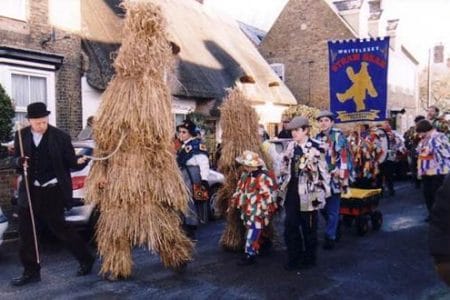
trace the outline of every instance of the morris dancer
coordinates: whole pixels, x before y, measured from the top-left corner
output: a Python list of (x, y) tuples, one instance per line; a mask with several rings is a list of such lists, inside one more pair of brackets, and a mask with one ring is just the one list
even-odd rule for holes
[(349, 185), (350, 174), (352, 167), (349, 148), (345, 137), (342, 131), (334, 126), (334, 113), (325, 110), (320, 112), (316, 118), (322, 131), (315, 137), (320, 141), (324, 143), (325, 151), (325, 156), (331, 177), (331, 197), (327, 198), (325, 207), (322, 212), (326, 220), (325, 239), (323, 249), (330, 250), (334, 248), (336, 239), (339, 220), (340, 200), (341, 192), (345, 193)]
[(238, 265), (251, 265), (255, 263), (256, 256), (261, 245), (261, 234), (264, 228), (269, 225), (272, 215), (277, 211), (276, 192), (276, 184), (272, 178), (264, 168), (264, 163), (257, 153), (249, 151), (244, 151), (242, 155), (236, 158), (237, 162), (244, 166), (244, 170), (238, 183), (236, 191), (232, 197), (230, 207), (239, 209), (241, 212), (241, 218), (246, 228), (245, 256), (242, 260), (238, 262)]
[(308, 119), (304, 117), (296, 117), (287, 125), (287, 129), (292, 130), (293, 141), (289, 144), (285, 152), (285, 169), (284, 171), (287, 175), (283, 184), (281, 190), (286, 192), (284, 205), (286, 210), (285, 227), (284, 235), (288, 254), (288, 260), (285, 266), (285, 270), (295, 270), (299, 268), (310, 268), (316, 264), (317, 241), (317, 211), (325, 206), (325, 202), (327, 197), (331, 196), (330, 187), (330, 177), (320, 144), (309, 137), (310, 131), (310, 127)]

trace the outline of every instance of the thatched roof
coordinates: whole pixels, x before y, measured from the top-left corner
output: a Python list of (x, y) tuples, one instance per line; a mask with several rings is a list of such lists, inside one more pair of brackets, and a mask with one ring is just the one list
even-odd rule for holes
[[(240, 29), (236, 21), (213, 13), (195, 1), (165, 0), (150, 0), (156, 3), (160, 4), (168, 22), (170, 38), (173, 43), (181, 49), (177, 55), (178, 63), (176, 79), (172, 80), (172, 94), (177, 97), (184, 98), (197, 98), (222, 100), (227, 88), (240, 84), (248, 94), (251, 101), (255, 103), (273, 102), (274, 104), (291, 105), (296, 104), (295, 98), (273, 71), (251, 42)], [(121, 40), (121, 34), (120, 30), (123, 13), (118, 7), (120, 0), (91, 0), (82, 2), (83, 23), (86, 34), (83, 42), (83, 46), (89, 57), (88, 83), (98, 89), (104, 89), (107, 83), (113, 74), (111, 53), (117, 49)]]

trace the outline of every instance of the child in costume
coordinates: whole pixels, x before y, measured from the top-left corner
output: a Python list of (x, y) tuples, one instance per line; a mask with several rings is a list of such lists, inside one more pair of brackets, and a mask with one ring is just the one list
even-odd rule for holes
[(260, 242), (261, 234), (264, 228), (269, 225), (272, 216), (277, 209), (276, 195), (277, 187), (275, 182), (264, 167), (264, 161), (260, 158), (258, 154), (251, 151), (244, 151), (243, 155), (236, 158), (237, 162), (244, 166), (244, 170), (238, 183), (236, 191), (232, 197), (230, 207), (239, 209), (241, 213), (241, 218), (246, 228), (245, 257), (237, 264), (242, 265), (251, 265), (255, 263), (256, 256), (260, 247)]

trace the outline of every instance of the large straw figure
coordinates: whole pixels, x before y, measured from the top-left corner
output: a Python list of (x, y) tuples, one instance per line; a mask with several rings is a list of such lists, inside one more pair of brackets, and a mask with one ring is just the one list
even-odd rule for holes
[(182, 268), (191, 259), (193, 245), (180, 228), (180, 214), (187, 211), (187, 193), (174, 158), (170, 150), (173, 131), (170, 94), (165, 79), (171, 65), (171, 52), (165, 31), (166, 25), (159, 8), (150, 2), (129, 1), (125, 3), (127, 14), (125, 20), (122, 45), (114, 63), (116, 74), (104, 94), (94, 129), (94, 137), (97, 143), (96, 156), (113, 155), (107, 160), (94, 163), (88, 181), (88, 201), (97, 205), (100, 211), (96, 238), (98, 243), (98, 250), (103, 261), (101, 272), (113, 278), (125, 278), (131, 275), (132, 263), (131, 250), (134, 245), (144, 245), (160, 255), (164, 266), (176, 269)]
[[(241, 155), (244, 150), (249, 150), (257, 153), (264, 158), (264, 153), (262, 152), (260, 139), (258, 133), (258, 117), (254, 109), (250, 106), (249, 101), (245, 96), (238, 88), (233, 88), (228, 95), (220, 109), (221, 113), (220, 125), (223, 131), (222, 138), (222, 151), (218, 167), (221, 172), (225, 175), (226, 180), (224, 185), (219, 191), (218, 197), (219, 201), (218, 205), (221, 213), (226, 215), (227, 220), (227, 224), (221, 238), (220, 243), (222, 247), (228, 250), (237, 251), (243, 250), (245, 229), (240, 218), (240, 214), (237, 210), (231, 209), (227, 211), (229, 202), (237, 186), (238, 181), (242, 172), (241, 166), (237, 164), (235, 158)], [(270, 168), (272, 163), (265, 158), (266, 165)]]

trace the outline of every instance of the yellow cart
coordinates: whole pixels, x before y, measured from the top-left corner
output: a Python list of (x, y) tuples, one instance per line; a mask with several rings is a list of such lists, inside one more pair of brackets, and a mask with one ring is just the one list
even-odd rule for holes
[(340, 215), (342, 216), (342, 221), (346, 226), (351, 227), (354, 221), (355, 223), (358, 235), (363, 236), (369, 231), (369, 219), (373, 230), (379, 230), (383, 222), (383, 217), (381, 212), (377, 210), (381, 195), (381, 189), (367, 189), (349, 188), (347, 193), (341, 195)]

